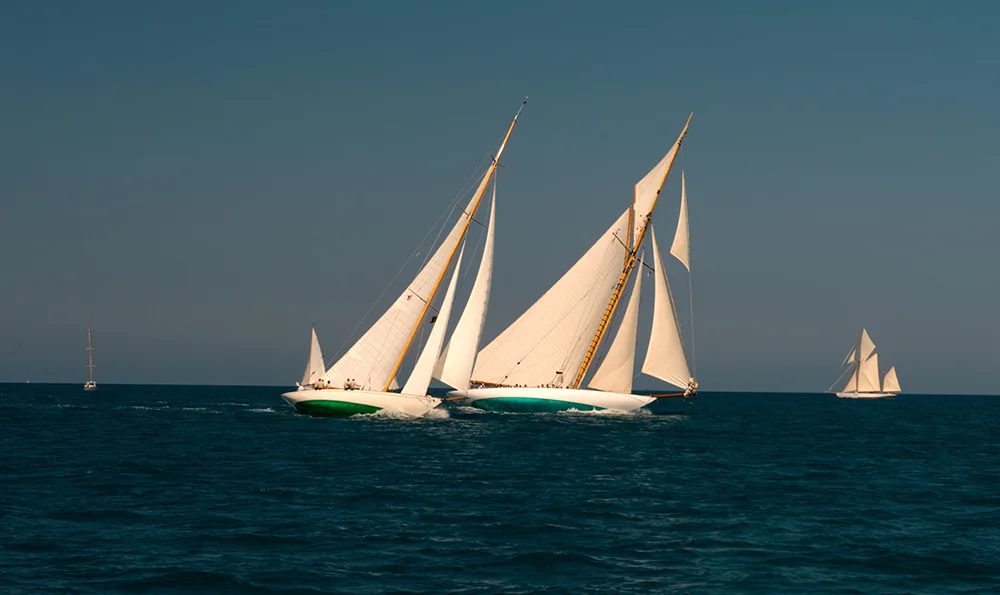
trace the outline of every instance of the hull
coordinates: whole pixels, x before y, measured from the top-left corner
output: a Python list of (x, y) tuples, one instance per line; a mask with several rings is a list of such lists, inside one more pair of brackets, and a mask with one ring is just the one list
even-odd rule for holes
[(548, 413), (572, 410), (583, 411), (608, 410), (619, 411), (635, 411), (652, 402), (655, 398), (639, 395), (613, 393), (594, 390), (577, 389), (500, 387), (502, 388), (482, 388), (450, 392), (449, 396), (464, 397), (463, 403), (483, 410), (500, 412), (521, 413)]
[(371, 414), (381, 411), (419, 417), (426, 414), (441, 403), (440, 399), (428, 396), (418, 396), (370, 391), (330, 389), (320, 390), (300, 390), (282, 394), (282, 398), (300, 413), (318, 417), (347, 417), (360, 414)]
[(97, 389), (97, 384), (92, 382), (88, 382), (83, 385), (83, 390), (88, 391), (92, 391)]
[(877, 392), (840, 392), (835, 395), (841, 398), (854, 398), (858, 399), (894, 397), (898, 393)]

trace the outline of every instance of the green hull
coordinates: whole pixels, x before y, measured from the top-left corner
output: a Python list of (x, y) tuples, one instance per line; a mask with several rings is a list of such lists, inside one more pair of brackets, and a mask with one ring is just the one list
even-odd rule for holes
[(603, 410), (603, 407), (561, 400), (515, 397), (498, 397), (473, 400), (470, 405), (487, 411), (517, 413), (551, 413), (571, 410), (586, 411)]
[(294, 406), (299, 413), (317, 417), (347, 417), (359, 414), (370, 414), (379, 411), (379, 407), (349, 402), (332, 400), (313, 400), (297, 402)]

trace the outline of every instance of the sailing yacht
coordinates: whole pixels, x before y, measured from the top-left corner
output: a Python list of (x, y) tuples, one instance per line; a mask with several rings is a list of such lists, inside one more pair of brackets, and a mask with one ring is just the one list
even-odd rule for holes
[[(845, 367), (849, 366), (845, 373), (850, 372), (847, 382), (840, 392), (835, 393), (839, 398), (874, 398), (891, 397), (897, 395), (901, 391), (894, 366), (892, 367), (880, 378), (878, 354), (874, 352), (877, 348), (864, 328), (857, 344), (853, 346), (841, 365)], [(840, 381), (839, 377), (835, 384)]]
[[(443, 401), (426, 394), (436, 367), (454, 362), (446, 366), (449, 376), (461, 375), (461, 366), (468, 365), (467, 375), (471, 376), (471, 359), (478, 347), (478, 334), (471, 332), (475, 316), (484, 317), (486, 304), (483, 292), (488, 298), (489, 272), (492, 267), (492, 248), (496, 191), (495, 174), (500, 158), (517, 122), (525, 101), (511, 122), (494, 158), (481, 179), (471, 200), (461, 211), (457, 221), (414, 279), (385, 312), (314, 384), (283, 394), (283, 398), (301, 413), (317, 416), (340, 417), (384, 411), (414, 416), (423, 416)], [(487, 243), (472, 294), (443, 359), (441, 354), (452, 306), (468, 229), (487, 189), (493, 178), (493, 204), (487, 232)], [(430, 318), (433, 327), (408, 379), (399, 392), (396, 377), (404, 358), (426, 317), (449, 268), (453, 271), (437, 315)]]
[(93, 359), (93, 352), (91, 328), (89, 318), (88, 320), (88, 360), (89, 378), (85, 383), (83, 387), (85, 391), (92, 391), (98, 388), (94, 379), (93, 368), (94, 368)]
[[(636, 410), (663, 396), (692, 396), (698, 387), (689, 370), (669, 284), (651, 223), (652, 212), (690, 124), (690, 115), (677, 141), (655, 167), (635, 185), (634, 200), (589, 250), (533, 305), (478, 353), (469, 388), (460, 387), (448, 394), (480, 409), (509, 412), (552, 412), (568, 410)], [(654, 262), (655, 288), (653, 326), (642, 372), (672, 384), (684, 392), (665, 395), (641, 395), (632, 393), (639, 301), (642, 277), (638, 272), (616, 335), (603, 360), (584, 387), (584, 380), (605, 337), (633, 273), (641, 261), (641, 248), (648, 231), (651, 239), (650, 249)], [(681, 211), (671, 253), (690, 271), (689, 232), (687, 217), (686, 188), (682, 185)]]

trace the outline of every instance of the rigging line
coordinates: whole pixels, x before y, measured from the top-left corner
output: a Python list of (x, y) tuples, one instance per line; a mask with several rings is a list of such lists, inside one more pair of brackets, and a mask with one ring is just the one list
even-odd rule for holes
[(829, 387), (826, 392), (829, 393), (834, 386), (842, 379), (845, 374), (849, 372), (849, 371), (853, 373), (854, 365), (853, 363), (852, 365), (845, 369), (835, 381)]

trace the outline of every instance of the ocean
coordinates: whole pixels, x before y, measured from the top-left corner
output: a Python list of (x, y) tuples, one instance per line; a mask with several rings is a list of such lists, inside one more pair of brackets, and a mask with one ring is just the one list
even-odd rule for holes
[(657, 402), (653, 411), (634, 414), (495, 414), (449, 404), (429, 419), (398, 419), (376, 416), (341, 419), (311, 418), (294, 413), (274, 387), (150, 386), (103, 385), (87, 394), (80, 385), (0, 384), (0, 593), (768, 593), (999, 593), (1000, 584), (1000, 397), (907, 395), (885, 400), (842, 400), (826, 394), (702, 394), (692, 400)]

